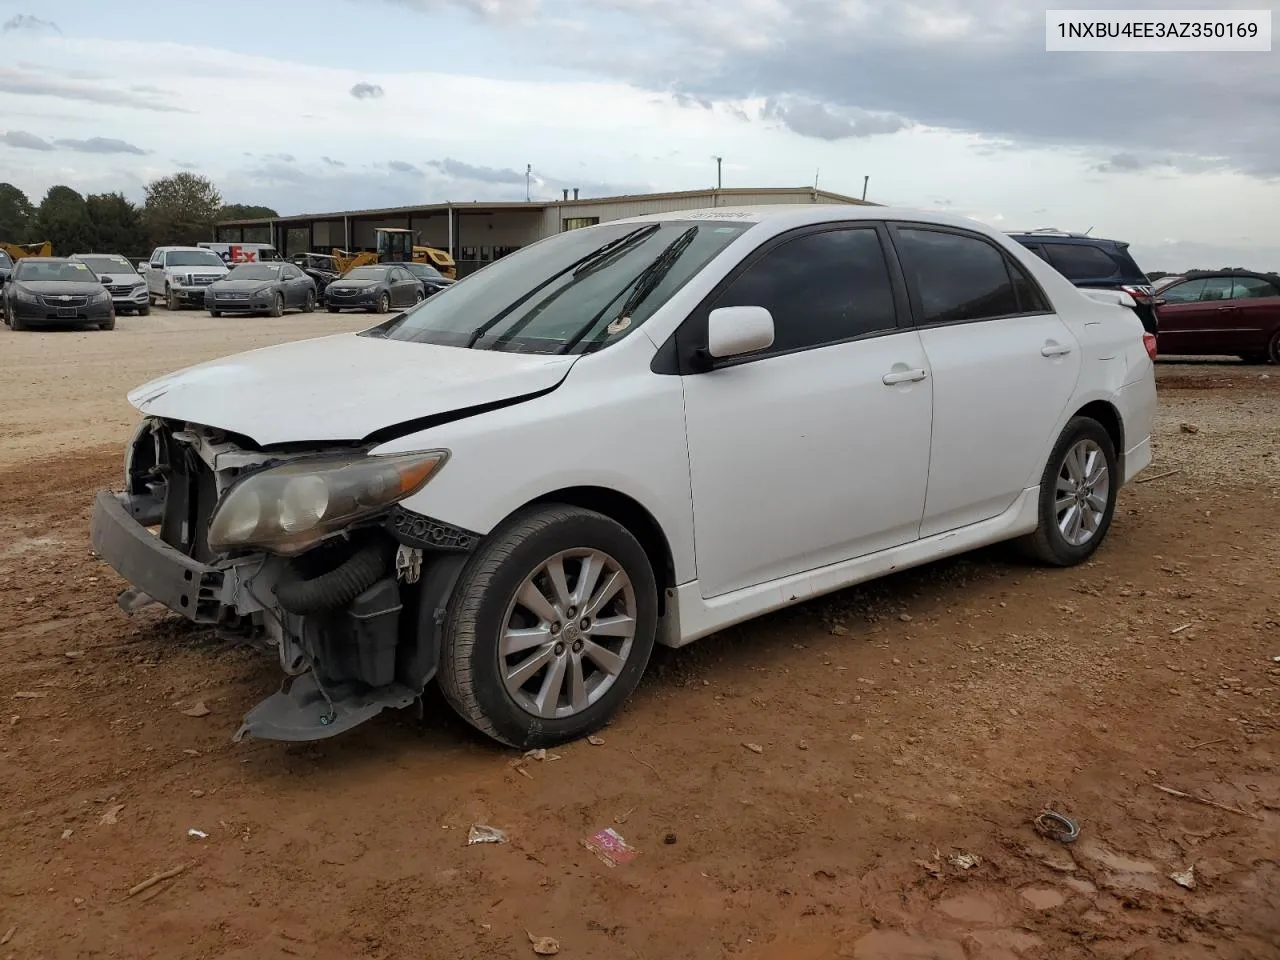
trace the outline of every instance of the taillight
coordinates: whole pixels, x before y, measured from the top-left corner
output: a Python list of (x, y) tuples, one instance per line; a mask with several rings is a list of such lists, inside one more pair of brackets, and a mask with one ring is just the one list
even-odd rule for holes
[(1121, 289), (1135, 299), (1136, 301), (1141, 302), (1151, 299), (1153, 295), (1153, 290), (1150, 286), (1127, 285), (1122, 285)]
[(1143, 344), (1151, 360), (1154, 361), (1157, 359), (1157, 339), (1155, 335), (1149, 332), (1143, 332)]

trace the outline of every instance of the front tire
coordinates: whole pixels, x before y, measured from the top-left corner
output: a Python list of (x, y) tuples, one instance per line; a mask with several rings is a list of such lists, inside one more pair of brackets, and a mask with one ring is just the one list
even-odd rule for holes
[(341, 311), (339, 307), (331, 306), (327, 308), (329, 313), (333, 314), (337, 314)]
[(390, 299), (389, 294), (383, 292), (377, 299), (374, 311), (378, 314), (386, 314), (390, 308)]
[(116, 319), (114, 315), (107, 320), (102, 322), (98, 326), (98, 328), (103, 331), (110, 331), (115, 329)]
[(145, 306), (139, 306), (136, 310), (136, 314), (141, 317), (142, 316), (149, 316), (151, 311), (149, 304)]
[(170, 287), (166, 285), (165, 297), (166, 301), (166, 307), (169, 311), (176, 312), (180, 309), (180, 304), (177, 296)]
[(465, 720), (494, 739), (522, 749), (553, 745), (585, 736), (603, 727), (637, 687), (652, 651), (657, 631), (657, 588), (654, 573), (642, 546), (626, 528), (602, 514), (563, 505), (543, 505), (519, 512), (489, 536), (464, 569), (449, 602), (442, 645), (439, 678), (444, 697)]
[(1271, 364), (1280, 364), (1280, 331), (1277, 331), (1270, 342), (1268, 350), (1268, 358)]
[(271, 308), (268, 315), (273, 318), (278, 318), (284, 315), (284, 299), (282, 295), (278, 293), (274, 295)]
[(1046, 565), (1065, 567), (1082, 563), (1094, 553), (1105, 538), (1114, 514), (1120, 481), (1116, 451), (1110, 436), (1100, 423), (1088, 417), (1074, 417), (1065, 427), (1050, 457), (1040, 482), (1039, 505), (1039, 525), (1036, 531), (1019, 542), (1025, 553), (1035, 560)]
[(306, 294), (303, 309), (304, 313), (309, 314), (315, 311), (316, 305), (316, 296), (314, 292), (308, 291)]

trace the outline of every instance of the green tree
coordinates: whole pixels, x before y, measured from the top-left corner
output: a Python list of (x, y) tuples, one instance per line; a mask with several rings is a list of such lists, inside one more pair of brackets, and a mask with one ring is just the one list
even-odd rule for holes
[(279, 213), (270, 207), (244, 204), (225, 204), (219, 211), (217, 217), (218, 221), (227, 220), (279, 218)]
[(173, 244), (188, 245), (211, 239), (213, 226), (223, 205), (221, 197), (213, 182), (205, 177), (188, 172), (182, 172), (158, 179), (145, 186), (146, 197), (143, 218), (151, 239), (156, 245)]
[(95, 248), (95, 231), (84, 197), (73, 189), (63, 185), (57, 185), (50, 188), (36, 212), (37, 231), (40, 235), (39, 239), (51, 241), (55, 255), (65, 256), (77, 253), (90, 252)]
[(95, 230), (97, 252), (120, 254), (130, 258), (140, 258), (149, 254), (150, 248), (140, 209), (119, 192), (90, 195), (84, 200)]
[(30, 235), (35, 226), (35, 210), (25, 193), (12, 184), (4, 182), (0, 184), (0, 240), (16, 243), (38, 242), (38, 239)]

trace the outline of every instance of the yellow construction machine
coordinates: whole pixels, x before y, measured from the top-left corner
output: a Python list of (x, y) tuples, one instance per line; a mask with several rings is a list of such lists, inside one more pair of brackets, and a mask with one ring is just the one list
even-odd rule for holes
[(17, 244), (0, 241), (0, 250), (7, 254), (11, 260), (16, 261), (25, 257), (52, 257), (52, 244), (47, 241), (39, 243), (23, 244)]
[(449, 279), (456, 279), (456, 264), (449, 252), (433, 247), (414, 244), (414, 232), (404, 228), (375, 228), (376, 252), (353, 252), (334, 248), (331, 252), (337, 269), (344, 274), (354, 268), (376, 263), (413, 262), (429, 264)]

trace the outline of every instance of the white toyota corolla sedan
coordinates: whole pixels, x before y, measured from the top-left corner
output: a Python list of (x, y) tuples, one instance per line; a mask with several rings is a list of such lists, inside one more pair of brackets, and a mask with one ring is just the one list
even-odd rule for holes
[(1123, 293), (1081, 291), (1022, 246), (973, 221), (890, 208), (809, 205), (677, 212), (571, 230), (520, 250), (372, 329), (251, 351), (168, 375), (129, 394), (143, 418), (127, 451), (122, 491), (97, 494), (92, 521), (93, 548), (131, 584), (118, 599), (129, 612), (154, 601), (195, 622), (242, 629), (270, 644), (290, 682), (249, 712), (237, 734), (296, 741), (334, 735), (390, 707), (411, 706), (434, 677), (459, 714), (493, 738), (522, 747), (556, 744), (600, 729), (635, 689), (656, 642), (676, 647), (757, 615), (915, 565), (999, 541), (1019, 539), (1037, 560), (1062, 567), (1086, 560), (1106, 537), (1120, 488), (1151, 462), (1155, 347)]

